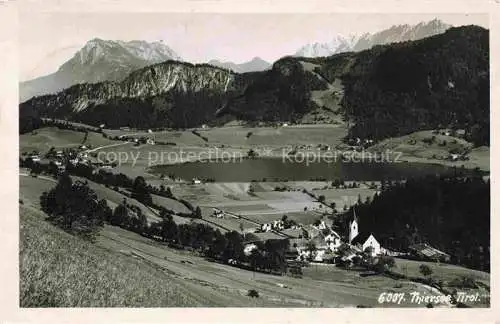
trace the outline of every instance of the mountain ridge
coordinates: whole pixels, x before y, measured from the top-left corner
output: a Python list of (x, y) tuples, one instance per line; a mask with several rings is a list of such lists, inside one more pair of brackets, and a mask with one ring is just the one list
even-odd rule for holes
[(19, 88), (21, 102), (38, 95), (52, 94), (76, 84), (83, 83), (93, 83), (97, 82), (122, 79), (134, 70), (156, 63), (172, 59), (181, 60), (180, 56), (167, 46), (161, 42), (149, 42), (135, 40), (127, 42), (123, 41), (104, 40), (97, 38), (90, 40), (70, 59), (61, 65), (57, 71), (51, 74), (27, 81), (21, 82)]
[(453, 26), (436, 19), (430, 21), (421, 23), (414, 25), (405, 24), (392, 26), (388, 28), (373, 34), (367, 33), (360, 35), (336, 35), (331, 41), (324, 43), (317, 43), (307, 44), (300, 48), (294, 55), (300, 57), (319, 57), (328, 56), (341, 53), (353, 51), (357, 52), (368, 49), (374, 46), (412, 40), (416, 40), (442, 33)]
[(208, 64), (228, 69), (238, 73), (257, 72), (263, 71), (268, 69), (273, 65), (268, 62), (264, 60), (259, 57), (255, 57), (250, 60), (245, 62), (240, 63), (236, 63), (228, 61), (220, 61), (216, 59), (213, 59), (208, 62)]

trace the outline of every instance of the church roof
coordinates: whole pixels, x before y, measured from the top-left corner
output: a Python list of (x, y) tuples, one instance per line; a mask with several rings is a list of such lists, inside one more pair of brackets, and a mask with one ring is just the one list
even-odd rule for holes
[(360, 243), (361, 244), (365, 243), (366, 241), (372, 234), (371, 232), (361, 232), (352, 240), (351, 244), (355, 245), (356, 244)]

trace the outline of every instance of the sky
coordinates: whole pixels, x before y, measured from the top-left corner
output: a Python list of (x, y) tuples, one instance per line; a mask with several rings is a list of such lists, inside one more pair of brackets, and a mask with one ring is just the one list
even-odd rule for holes
[(25, 12), (20, 15), (19, 38), (20, 80), (23, 81), (55, 72), (59, 66), (72, 57), (89, 39), (96, 38), (127, 41), (131, 40), (162, 41), (180, 55), (184, 60), (196, 63), (216, 59), (238, 63), (247, 61), (257, 56), (272, 63), (283, 56), (295, 53), (303, 45), (316, 42), (327, 42), (339, 34), (346, 35), (372, 33), (400, 24), (415, 24), (436, 18), (454, 26), (474, 24), (488, 28), (488, 16), (484, 14), (398, 14), (310, 13), (306, 14), (282, 13), (163, 13), (63, 12)]

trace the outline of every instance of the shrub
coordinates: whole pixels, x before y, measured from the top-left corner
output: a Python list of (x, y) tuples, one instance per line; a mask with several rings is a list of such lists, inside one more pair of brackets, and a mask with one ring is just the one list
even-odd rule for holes
[(433, 272), (431, 268), (428, 265), (422, 264), (419, 267), (420, 273), (426, 277), (429, 277)]
[(259, 298), (259, 294), (258, 291), (254, 290), (256, 289), (251, 289), (249, 290), (248, 291), (247, 296), (254, 298)]

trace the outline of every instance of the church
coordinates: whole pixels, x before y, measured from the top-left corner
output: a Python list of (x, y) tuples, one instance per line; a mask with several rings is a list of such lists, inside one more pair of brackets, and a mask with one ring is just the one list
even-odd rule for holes
[(381, 254), (381, 248), (380, 244), (376, 239), (372, 233), (368, 232), (359, 232), (359, 220), (357, 216), (354, 207), (353, 209), (353, 215), (352, 219), (349, 223), (349, 234), (348, 238), (349, 240), (349, 244), (356, 247), (362, 251), (364, 251), (369, 248), (371, 251), (371, 255), (374, 256)]

